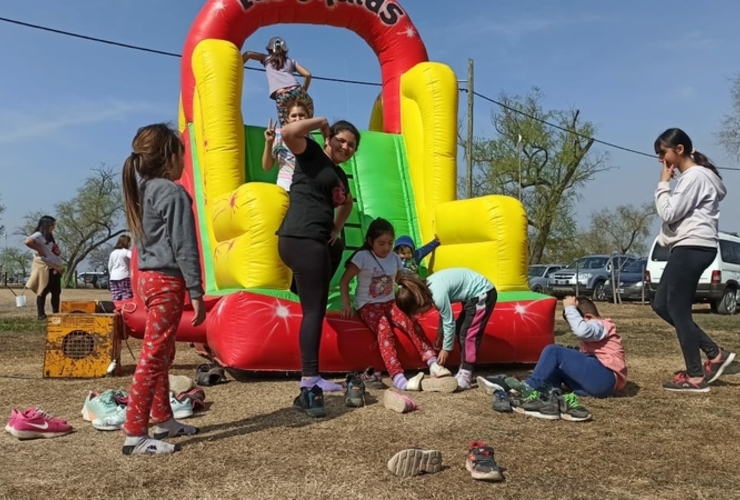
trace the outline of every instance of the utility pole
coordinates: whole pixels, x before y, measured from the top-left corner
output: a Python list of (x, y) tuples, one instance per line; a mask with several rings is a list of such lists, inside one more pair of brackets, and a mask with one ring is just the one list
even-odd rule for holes
[(467, 198), (472, 198), (473, 194), (473, 184), (472, 180), (473, 174), (473, 124), (474, 102), (474, 64), (473, 59), (469, 58), (468, 63), (467, 92), (467, 129), (466, 152), (466, 194)]

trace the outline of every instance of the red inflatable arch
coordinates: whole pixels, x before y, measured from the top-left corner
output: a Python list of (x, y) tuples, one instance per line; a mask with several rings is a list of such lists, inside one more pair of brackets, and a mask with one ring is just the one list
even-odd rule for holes
[(183, 109), (187, 123), (194, 121), (192, 105), (195, 82), (191, 63), (193, 51), (200, 41), (208, 39), (219, 39), (228, 41), (241, 48), (248, 37), (261, 27), (277, 24), (292, 24), (296, 23), (326, 25), (352, 30), (366, 41), (378, 57), (381, 67), (383, 104), (384, 132), (401, 133), (399, 87), (401, 75), (419, 63), (428, 61), (426, 49), (416, 29), (405, 10), (394, 0), (208, 0), (198, 15), (188, 35), (184, 49), (181, 79)]

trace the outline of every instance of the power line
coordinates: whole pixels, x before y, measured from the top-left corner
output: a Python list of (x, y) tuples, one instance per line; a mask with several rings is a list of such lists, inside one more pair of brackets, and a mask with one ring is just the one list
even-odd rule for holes
[[(8, 18), (0, 17), (0, 21), (20, 26), (70, 37), (109, 45), (159, 55), (176, 58), (182, 58), (181, 54), (100, 38), (26, 22)], [(605, 146), (646, 157), (656, 158), (656, 155), (629, 148), (572, 131), (553, 123), (547, 121), (474, 91), (475, 96), (495, 105), (544, 124), (548, 126), (595, 142)], [(381, 87), (382, 83), (318, 76), (311, 76), (315, 80), (351, 84), (363, 86)], [(265, 72), (265, 69), (244, 66), (247, 71)], [(722, 170), (740, 171), (740, 168), (722, 167), (716, 167)], [(459, 89), (464, 92), (468, 89)]]

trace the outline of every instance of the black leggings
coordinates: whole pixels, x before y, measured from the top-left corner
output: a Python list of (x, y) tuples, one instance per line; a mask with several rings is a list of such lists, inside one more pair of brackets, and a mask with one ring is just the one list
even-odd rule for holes
[(299, 339), (302, 362), (302, 377), (314, 377), (319, 375), (319, 353), (323, 322), (326, 312), (330, 283), (332, 276), (332, 261), (328, 244), (309, 239), (287, 237), (279, 236), (278, 241), (278, 250), (280, 258), (292, 270), (303, 314), (300, 329)]
[(52, 313), (58, 313), (60, 306), (61, 284), (61, 274), (56, 271), (49, 269), (48, 283), (45, 289), (38, 295), (36, 300), (38, 316), (41, 317), (45, 316), (45, 304), (47, 295), (51, 295)]
[[(330, 263), (331, 261), (330, 283), (342, 261), (343, 254), (345, 247), (343, 240), (338, 238), (333, 244), (329, 245)], [(291, 282), (290, 291), (297, 294), (298, 293), (297, 289), (296, 280), (294, 275)]]
[(703, 377), (704, 373), (700, 351), (704, 352), (710, 360), (719, 355), (719, 346), (693, 321), (692, 310), (696, 290), (701, 275), (714, 260), (717, 252), (716, 248), (680, 246), (672, 249), (659, 283), (652, 305), (654, 311), (663, 319), (675, 328), (685, 361), (688, 377)]

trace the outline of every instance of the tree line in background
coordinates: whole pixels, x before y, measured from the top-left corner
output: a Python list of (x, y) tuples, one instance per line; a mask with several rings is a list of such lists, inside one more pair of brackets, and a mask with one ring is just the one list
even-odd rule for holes
[[(592, 149), (597, 130), (594, 124), (582, 118), (579, 109), (545, 111), (542, 105), (543, 93), (535, 87), (526, 96), (501, 95), (500, 102), (505, 105), (493, 111), (490, 117), (496, 133), (492, 138), (475, 138), (473, 145), (473, 197), (499, 193), (521, 199), (528, 215), (529, 263), (568, 263), (586, 254), (630, 253), (643, 256), (647, 251), (646, 245), (656, 213), (653, 202), (637, 206), (627, 204), (592, 212), (587, 229), (578, 229), (575, 208), (586, 185), (599, 173), (610, 169), (608, 154)], [(24, 237), (32, 233), (40, 216), (47, 214), (58, 219), (55, 235), (67, 267), (64, 284), (69, 286), (79, 265), (84, 261), (93, 269), (105, 270), (114, 239), (126, 231), (119, 171), (103, 164), (92, 171), (70, 200), (59, 202), (50, 210), (31, 211), (24, 218), (24, 225), (13, 233)], [(740, 74), (733, 79), (731, 93), (732, 111), (724, 117), (717, 139), (733, 158), (740, 159)], [(0, 253), (0, 265), (7, 274), (28, 276), (33, 254), (7, 245), (7, 229), (0, 223), (0, 234), (5, 238), (6, 244)], [(6, 206), (0, 205), (0, 221)], [(544, 121), (556, 124), (558, 128), (547, 126)]]

